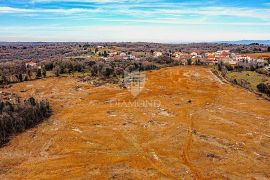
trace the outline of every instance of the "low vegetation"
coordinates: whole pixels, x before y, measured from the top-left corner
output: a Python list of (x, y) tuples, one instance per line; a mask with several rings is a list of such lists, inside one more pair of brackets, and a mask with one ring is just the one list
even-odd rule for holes
[(250, 90), (254, 91), (258, 91), (257, 86), (261, 83), (262, 83), (266, 82), (269, 78), (254, 71), (242, 71), (240, 72), (228, 72), (226, 76), (226, 79), (233, 83), (241, 86)]
[(1, 93), (0, 104), (0, 147), (9, 141), (10, 136), (24, 131), (24, 130), (32, 127), (39, 123), (45, 119), (50, 116), (51, 113), (48, 101), (47, 100), (37, 101), (32, 97), (26, 100), (22, 100), (21, 98), (14, 94), (8, 93)]
[(6, 85), (8, 84), (21, 82), (30, 80), (43, 78), (46, 77), (46, 71), (44, 67), (38, 66), (33, 67), (29, 66), (26, 66), (24, 62), (20, 61), (13, 61), (9, 62), (5, 62), (0, 64), (0, 85)]
[(267, 82), (258, 84), (257, 87), (259, 91), (268, 95), (269, 97), (270, 95), (270, 82), (269, 81)]
[(119, 78), (123, 77), (125, 72), (131, 72), (135, 70), (145, 71), (148, 70), (152, 70), (167, 66), (171, 66), (178, 65), (177, 62), (173, 61), (170, 57), (166, 56), (155, 58), (146, 58), (138, 60), (122, 60), (108, 61), (100, 59), (98, 61), (86, 59), (78, 59), (60, 60), (54, 61), (50, 60), (44, 61), (42, 63), (46, 71), (51, 71), (57, 76), (64, 74), (68, 74), (73, 75), (77, 73), (81, 73), (85, 75), (96, 77), (107, 78)]

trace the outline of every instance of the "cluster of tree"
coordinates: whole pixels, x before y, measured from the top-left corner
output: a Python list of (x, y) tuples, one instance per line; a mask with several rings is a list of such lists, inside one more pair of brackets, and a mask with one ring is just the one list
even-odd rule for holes
[(258, 68), (260, 69), (256, 69), (256, 71), (257, 73), (265, 75), (270, 76), (270, 71), (266, 70), (268, 69), (262, 68)]
[(51, 113), (48, 101), (46, 100), (38, 101), (36, 100), (32, 97), (28, 99), (23, 101), (17, 96), (13, 94), (7, 93), (3, 93), (1, 94), (0, 105), (0, 146), (7, 142), (8, 142), (10, 136), (14, 134), (22, 132), (27, 129), (32, 127), (39, 123), (43, 120), (49, 117)]
[(8, 62), (0, 63), (0, 85), (4, 85), (12, 83), (16, 83), (30, 80), (43, 78), (46, 77), (46, 71), (45, 67), (38, 67), (40, 66), (31, 67), (29, 66), (27, 67), (24, 62), (18, 61), (10, 61), (12, 62)]
[(261, 92), (266, 94), (270, 96), (270, 82), (265, 82), (267, 83), (261, 83), (257, 85), (257, 89)]
[(239, 80), (235, 79), (228, 79), (227, 77), (227, 81), (228, 80), (232, 83), (236, 85), (238, 85), (242, 87), (251, 91), (252, 91), (251, 85), (250, 82), (246, 81), (248, 80), (242, 79)]
[(64, 59), (56, 61), (52, 61), (50, 60), (42, 62), (44, 66), (47, 71), (53, 71), (56, 76), (64, 73), (68, 73), (70, 74), (76, 72), (89, 72), (92, 76), (107, 77), (105, 78), (114, 77), (123, 77), (126, 70), (129, 72), (137, 70), (143, 71), (156, 69), (164, 65), (172, 64), (174, 61), (169, 58), (161, 57), (157, 59), (128, 60), (121, 60), (107, 61), (101, 59), (97, 61), (86, 59)]
[(73, 58), (69, 59), (65, 58), (61, 58), (56, 60), (45, 60), (39, 63), (41, 66), (26, 66), (24, 62), (19, 61), (15, 61), (7, 62), (0, 63), (0, 85), (4, 85), (12, 83), (16, 83), (30, 80), (43, 78), (46, 77), (46, 71), (52, 71), (57, 77), (61, 74), (71, 74), (77, 72), (89, 72), (92, 76), (105, 77), (105, 78), (112, 77), (123, 77), (125, 72), (126, 71), (130, 72), (136, 70), (144, 71), (156, 69), (162, 67), (179, 65), (179, 62), (175, 61), (168, 55), (166, 55), (156, 58), (152, 57), (142, 58), (139, 60), (106, 60), (102, 59), (98, 60), (93, 60), (85, 58)]

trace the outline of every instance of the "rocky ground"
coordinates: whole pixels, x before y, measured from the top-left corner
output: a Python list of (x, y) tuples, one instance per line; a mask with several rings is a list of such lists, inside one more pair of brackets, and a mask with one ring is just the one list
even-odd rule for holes
[(174, 67), (147, 73), (145, 83), (141, 93), (137, 94), (132, 93), (127, 89), (122, 89), (115, 85), (107, 85), (96, 87), (70, 77), (52, 78), (15, 84), (8, 90), (13, 91), (24, 97), (34, 96), (42, 99), (47, 98), (52, 106), (54, 113), (48, 121), (13, 138), (8, 145), (0, 149), (0, 179), (73, 179), (99, 178), (104, 179), (222, 179), (270, 179), (270, 102), (260, 98), (245, 90), (221, 82), (207, 68), (195, 67)]

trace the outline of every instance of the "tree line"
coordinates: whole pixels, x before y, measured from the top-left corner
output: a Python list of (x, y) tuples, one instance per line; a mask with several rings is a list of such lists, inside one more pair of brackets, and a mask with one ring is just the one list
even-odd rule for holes
[(6, 62), (0, 63), (0, 85), (6, 85), (8, 84), (21, 82), (30, 80), (43, 78), (46, 77), (46, 68), (45, 70), (44, 66), (36, 66), (32, 67), (30, 66), (26, 66), (24, 62), (20, 61), (12, 61), (10, 62)]
[(158, 68), (166, 66), (173, 66), (177, 64), (177, 63), (167, 56), (164, 56), (156, 58), (145, 58), (138, 60), (109, 60), (111, 61), (101, 59), (99, 60), (90, 60), (85, 58), (63, 59), (55, 61), (56, 60), (51, 60), (43, 61), (42, 63), (46, 71), (52, 71), (56, 76), (67, 73), (70, 74), (77, 72), (85, 73), (86, 72), (90, 73), (91, 76), (96, 76), (108, 78), (113, 77), (123, 77), (125, 72), (131, 72), (136, 70), (143, 71), (158, 69)]

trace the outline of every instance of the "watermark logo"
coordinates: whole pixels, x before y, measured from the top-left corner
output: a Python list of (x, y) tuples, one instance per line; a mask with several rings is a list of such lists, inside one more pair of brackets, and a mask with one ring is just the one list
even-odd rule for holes
[(126, 71), (124, 73), (124, 84), (125, 86), (131, 94), (135, 97), (139, 95), (143, 90), (145, 86), (146, 82), (146, 76), (144, 72), (137, 70), (138, 71), (134, 71), (130, 72)]
[(115, 106), (119, 107), (130, 108), (157, 108), (161, 107), (161, 101), (157, 100), (141, 100), (139, 101), (116, 101), (112, 103), (111, 102), (111, 106), (115, 107)]

